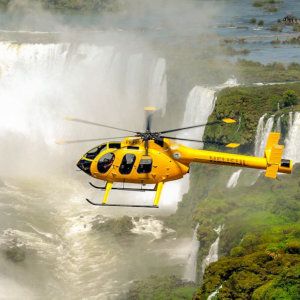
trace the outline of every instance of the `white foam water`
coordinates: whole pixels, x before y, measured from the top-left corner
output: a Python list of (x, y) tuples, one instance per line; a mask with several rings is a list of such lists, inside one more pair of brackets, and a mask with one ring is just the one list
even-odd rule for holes
[(130, 231), (133, 233), (143, 235), (149, 235), (153, 237), (153, 239), (158, 239), (162, 238), (163, 234), (166, 233), (174, 233), (175, 231), (169, 228), (165, 227), (162, 221), (157, 219), (152, 216), (148, 216), (150, 217), (135, 219), (137, 218), (132, 218), (132, 222), (134, 226), (134, 228)]

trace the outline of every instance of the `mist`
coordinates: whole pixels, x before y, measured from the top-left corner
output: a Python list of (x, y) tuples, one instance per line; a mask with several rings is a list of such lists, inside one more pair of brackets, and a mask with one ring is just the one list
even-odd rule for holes
[[(4, 203), (3, 216), (0, 227), (3, 236), (0, 245), (5, 254), (1, 259), (0, 293), (6, 285), (12, 298), (26, 295), (28, 299), (37, 299), (47, 290), (49, 299), (99, 297), (103, 299), (114, 299), (127, 290), (132, 281), (163, 270), (166, 274), (181, 274), (189, 253), (190, 240), (169, 238), (165, 240), (160, 240), (161, 233), (168, 230), (156, 217), (174, 211), (183, 194), (179, 182), (168, 183), (163, 192), (160, 212), (124, 209), (112, 211), (105, 207), (100, 211), (90, 206), (83, 200), (87, 197), (100, 202), (100, 193), (89, 188), (89, 178), (81, 172), (76, 172), (76, 164), (82, 155), (99, 143), (56, 145), (55, 140), (72, 140), (92, 138), (108, 138), (123, 135), (116, 131), (66, 121), (65, 117), (69, 116), (133, 130), (143, 130), (145, 124), (144, 107), (152, 104), (159, 109), (154, 125), (157, 130), (182, 123), (186, 98), (191, 88), (188, 84), (182, 86), (182, 93), (175, 99), (171, 97), (169, 83), (170, 57), (176, 55), (177, 48), (168, 53), (169, 46), (179, 43), (185, 44), (185, 39), (191, 35), (195, 39), (213, 33), (213, 17), (222, 8), (205, 1), (121, 1), (120, 9), (114, 12), (103, 12), (98, 15), (66, 15), (49, 10), (35, 1), (10, 1), (7, 12), (3, 13), (0, 48), (0, 159), (1, 197)], [(136, 226), (126, 243), (111, 234), (98, 232), (92, 229), (92, 224), (104, 222), (106, 217), (118, 217), (124, 215), (137, 216), (142, 224), (151, 222), (149, 233), (141, 226)], [(149, 203), (154, 195), (118, 192), (111, 196), (112, 202)], [(24, 261), (17, 263), (7, 258), (7, 249), (11, 248), (24, 253)], [(149, 220), (142, 217), (150, 214), (156, 216)], [(181, 64), (173, 75), (179, 77)]]
[[(161, 124), (153, 124), (158, 129), (175, 123), (180, 124), (180, 119), (174, 113), (177, 109), (173, 102), (171, 109), (167, 105), (168, 98), (167, 75), (168, 62), (154, 46), (153, 39), (166, 38), (173, 41), (190, 31), (194, 30), (200, 33), (208, 32), (212, 22), (212, 17), (219, 9), (206, 2), (187, 1), (123, 1), (120, 10), (114, 13), (109, 12), (100, 14), (98, 23), (91, 21), (91, 26), (86, 26), (88, 16), (84, 16), (85, 25), (80, 24), (80, 16), (74, 16), (72, 22), (79, 20), (75, 28), (68, 24), (68, 19), (43, 8), (41, 4), (34, 1), (10, 1), (7, 13), (12, 19), (12, 23), (17, 31), (30, 30), (29, 42), (17, 42), (5, 41), (1, 43), (1, 83), (0, 96), (1, 102), (0, 121), (2, 146), (0, 150), (2, 175), (43, 176), (54, 175), (58, 172), (73, 169), (76, 162), (86, 151), (93, 147), (94, 143), (63, 146), (56, 145), (53, 141), (63, 139), (76, 139), (119, 136), (119, 132), (105, 130), (91, 126), (69, 123), (64, 120), (66, 115), (135, 130), (142, 130), (144, 126), (144, 106), (153, 105), (161, 110)], [(55, 41), (49, 36), (50, 42), (45, 42), (35, 31), (56, 32)]]

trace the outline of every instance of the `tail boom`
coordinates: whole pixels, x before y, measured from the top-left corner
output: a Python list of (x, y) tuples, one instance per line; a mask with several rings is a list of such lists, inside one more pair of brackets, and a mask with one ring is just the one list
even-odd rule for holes
[(264, 157), (259, 157), (243, 155), (212, 151), (200, 150), (193, 149), (188, 147), (182, 146), (178, 149), (180, 153), (180, 159), (177, 159), (182, 163), (188, 165), (193, 162), (233, 166), (257, 169), (266, 170), (266, 177), (276, 178), (278, 172), (283, 173), (290, 174), (292, 170), (292, 162), (287, 159), (282, 159), (284, 147), (283, 145), (277, 145), (280, 138), (280, 133), (271, 133), (268, 139)]

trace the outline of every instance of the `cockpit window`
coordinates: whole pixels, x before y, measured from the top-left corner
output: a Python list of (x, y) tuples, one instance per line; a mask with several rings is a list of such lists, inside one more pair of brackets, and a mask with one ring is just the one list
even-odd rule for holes
[(133, 154), (125, 154), (123, 158), (121, 164), (119, 168), (120, 173), (124, 175), (129, 174), (130, 174), (134, 165), (136, 158), (137, 157)]
[(104, 150), (105, 150), (106, 146), (106, 144), (102, 144), (104, 145), (101, 145), (92, 149), (86, 153), (85, 157), (89, 159), (94, 159), (98, 154)]
[(118, 149), (122, 148), (121, 147), (121, 143), (109, 143), (109, 148)]
[(104, 155), (99, 159), (97, 167), (98, 167), (98, 171), (101, 173), (105, 173), (109, 170), (113, 163), (115, 158), (115, 155), (112, 153), (107, 153)]
[(150, 173), (152, 169), (152, 159), (150, 158), (142, 158), (140, 161), (137, 171), (137, 172), (141, 174), (142, 173)]

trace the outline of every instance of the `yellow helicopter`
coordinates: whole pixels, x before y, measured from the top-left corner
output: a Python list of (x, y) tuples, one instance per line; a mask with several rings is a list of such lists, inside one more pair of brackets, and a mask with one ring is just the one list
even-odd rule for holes
[[(178, 128), (156, 132), (151, 132), (152, 115), (156, 108), (150, 107), (145, 108), (147, 113), (146, 128), (144, 132), (139, 132), (87, 121), (75, 118), (66, 118), (70, 121), (83, 123), (117, 130), (133, 134), (132, 136), (114, 137), (105, 139), (123, 139), (119, 142), (113, 141), (109, 141), (95, 147), (87, 152), (77, 163), (78, 168), (87, 174), (97, 179), (106, 181), (106, 185), (102, 187), (97, 186), (90, 182), (93, 187), (105, 191), (103, 199), (101, 203), (95, 203), (86, 198), (90, 204), (100, 206), (112, 206), (158, 208), (161, 193), (165, 182), (176, 180), (181, 178), (188, 173), (191, 163), (203, 163), (233, 166), (266, 170), (265, 175), (267, 177), (275, 179), (278, 172), (290, 174), (292, 170), (292, 161), (287, 159), (282, 159), (284, 146), (278, 144), (280, 137), (280, 133), (274, 132), (270, 133), (267, 142), (265, 150), (264, 157), (258, 157), (234, 154), (222, 152), (202, 150), (191, 148), (177, 143), (172, 140), (207, 143), (221, 145), (230, 148), (235, 148), (240, 145), (237, 143), (224, 143), (209, 141), (205, 141), (190, 139), (168, 136), (164, 134), (195, 128), (220, 124), (232, 124), (237, 122), (234, 119), (228, 118), (204, 124), (200, 124), (182, 128)], [(155, 195), (153, 205), (145, 205), (111, 204), (107, 203), (109, 194), (112, 189), (128, 191), (137, 191), (141, 192), (150, 191), (156, 191)], [(85, 140), (65, 141), (56, 142), (59, 144), (67, 144), (81, 142), (98, 141), (103, 139), (89, 139)], [(139, 184), (141, 188), (135, 188), (125, 187), (125, 183)], [(114, 182), (122, 183), (123, 187), (113, 187)], [(156, 185), (151, 189), (143, 187), (148, 184)]]

